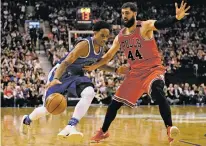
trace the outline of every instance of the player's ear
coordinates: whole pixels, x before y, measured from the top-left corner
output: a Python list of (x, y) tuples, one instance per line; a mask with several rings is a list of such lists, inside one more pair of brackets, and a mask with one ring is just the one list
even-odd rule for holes
[(137, 12), (134, 12), (135, 19), (137, 16)]

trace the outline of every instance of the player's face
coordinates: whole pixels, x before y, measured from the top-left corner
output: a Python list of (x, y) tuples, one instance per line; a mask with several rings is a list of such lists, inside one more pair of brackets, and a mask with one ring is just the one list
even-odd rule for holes
[(95, 40), (98, 45), (101, 46), (105, 46), (106, 42), (107, 42), (110, 35), (110, 33), (109, 29), (102, 29), (99, 31), (94, 33)]
[(122, 15), (122, 20), (125, 27), (129, 28), (135, 24), (136, 19), (136, 15), (137, 13), (130, 10), (132, 9), (129, 8), (126, 8), (122, 9), (122, 13), (121, 11)]

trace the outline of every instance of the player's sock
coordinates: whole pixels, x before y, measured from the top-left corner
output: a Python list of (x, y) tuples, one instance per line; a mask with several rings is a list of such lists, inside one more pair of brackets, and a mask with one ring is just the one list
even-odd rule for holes
[(36, 120), (49, 114), (49, 113), (46, 108), (47, 107), (42, 106), (42, 107), (35, 108), (33, 112), (29, 115), (29, 118), (31, 121)]
[(81, 118), (86, 114), (88, 110), (95, 95), (95, 93), (93, 87), (89, 86), (90, 87), (87, 87), (83, 90), (81, 94), (81, 98), (77, 105), (76, 106), (72, 117), (68, 124), (69, 125), (76, 126)]
[(68, 125), (75, 126), (79, 123), (79, 120), (75, 118), (71, 118), (68, 124)]
[(157, 80), (153, 82), (152, 86), (152, 90), (151, 94), (152, 98), (156, 100), (159, 106), (159, 110), (164, 122), (166, 127), (171, 126), (172, 126), (172, 122), (171, 111), (169, 104), (165, 96), (165, 94), (163, 90), (164, 86), (164, 82), (161, 80)]
[(115, 118), (117, 114), (118, 109), (124, 104), (120, 102), (115, 101), (117, 100), (112, 100), (112, 101), (108, 107), (106, 115), (104, 121), (102, 128), (102, 130), (104, 133), (107, 132), (110, 126), (110, 125)]

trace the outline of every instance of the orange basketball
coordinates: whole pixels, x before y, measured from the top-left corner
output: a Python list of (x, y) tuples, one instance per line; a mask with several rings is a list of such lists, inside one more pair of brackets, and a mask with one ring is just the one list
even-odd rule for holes
[(46, 108), (48, 112), (54, 115), (60, 114), (61, 113), (66, 109), (67, 105), (67, 101), (66, 99), (62, 94), (58, 93), (54, 93), (50, 95), (46, 100)]

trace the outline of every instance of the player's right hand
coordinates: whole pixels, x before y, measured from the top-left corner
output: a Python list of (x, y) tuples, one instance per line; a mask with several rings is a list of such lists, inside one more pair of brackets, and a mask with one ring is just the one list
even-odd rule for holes
[(50, 88), (50, 87), (58, 84), (62, 84), (63, 83), (56, 79), (53, 79), (51, 82), (46, 85), (46, 89)]
[(130, 71), (130, 67), (126, 66), (121, 66), (117, 69), (116, 73), (121, 74), (126, 74)]

